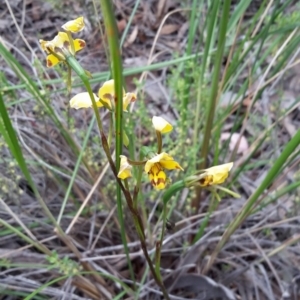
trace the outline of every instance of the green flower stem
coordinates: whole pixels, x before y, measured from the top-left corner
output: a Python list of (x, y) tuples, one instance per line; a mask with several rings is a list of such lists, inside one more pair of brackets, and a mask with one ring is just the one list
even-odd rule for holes
[(147, 160), (139, 161), (129, 160), (131, 159), (127, 158), (128, 163), (131, 165), (137, 166), (141, 166), (146, 165), (144, 164), (148, 161)]
[[(107, 0), (100, 0), (100, 4), (105, 26), (108, 44), (109, 48), (112, 76), (114, 80), (115, 94), (115, 99), (116, 103), (115, 108), (115, 141), (116, 163), (116, 169), (119, 170), (120, 166), (120, 155), (122, 154), (123, 142), (123, 72), (119, 41), (119, 35), (111, 1)], [(129, 255), (129, 250), (127, 245), (123, 212), (122, 199), (121, 195), (122, 183), (121, 181), (117, 179), (119, 184), (116, 185), (117, 193), (117, 212), (121, 227), (121, 236), (132, 280), (135, 281), (133, 269)], [(126, 196), (123, 190), (127, 203), (132, 204), (132, 198), (128, 199), (129, 192), (126, 191)]]
[(139, 168), (138, 166), (137, 180), (134, 190), (133, 197), (133, 204), (135, 209), (139, 208), (138, 207), (138, 194), (140, 190), (141, 185), (141, 181), (143, 172), (143, 169), (141, 165)]
[(185, 180), (180, 180), (171, 185), (164, 193), (162, 199), (163, 199), (163, 203), (166, 204), (171, 200), (171, 197), (179, 191), (187, 187), (187, 184)]
[(115, 110), (115, 119), (116, 141), (116, 164), (118, 170), (120, 165), (120, 160), (119, 156), (122, 154), (123, 140), (123, 81), (123, 71), (121, 55), (119, 42), (118, 35), (118, 30), (111, 1), (105, 0), (100, 0), (100, 3), (106, 31), (110, 53), (110, 57), (112, 73), (112, 76), (114, 80), (115, 86), (116, 103)]
[(110, 148), (112, 140), (112, 135), (114, 128), (113, 115), (111, 112), (109, 115), (110, 122), (109, 127), (108, 141), (108, 145)]
[(160, 154), (162, 150), (162, 135), (160, 131), (156, 131), (157, 141), (157, 154)]
[(95, 99), (94, 94), (92, 91), (89, 81), (89, 79), (85, 71), (78, 62), (72, 55), (66, 56), (66, 60), (69, 65), (75, 72), (80, 78), (85, 86), (86, 89), (89, 94), (90, 98), (92, 102), (92, 107), (94, 111), (96, 118), (97, 125), (101, 136), (104, 135), (103, 127), (98, 108)]
[(208, 190), (217, 189), (222, 190), (224, 192), (230, 195), (235, 198), (239, 198), (241, 197), (240, 195), (236, 193), (231, 190), (228, 189), (224, 187), (219, 185), (216, 185), (214, 186), (210, 189)]
[[(68, 64), (67, 68), (68, 66), (67, 81), (67, 87), (68, 95), (69, 97), (71, 92), (72, 86), (71, 72), (72, 70), (71, 68)], [(68, 120), (68, 126), (69, 124), (69, 118)]]

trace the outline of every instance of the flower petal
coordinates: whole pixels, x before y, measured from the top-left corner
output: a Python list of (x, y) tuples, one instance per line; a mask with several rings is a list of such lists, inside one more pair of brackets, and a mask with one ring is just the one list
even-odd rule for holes
[(127, 111), (127, 107), (131, 102), (135, 102), (136, 98), (136, 95), (133, 93), (126, 93), (123, 98), (123, 111)]
[(174, 161), (173, 157), (168, 154), (164, 152), (161, 153), (148, 160), (145, 165), (145, 171), (147, 174), (153, 165), (158, 163), (159, 164), (164, 168), (169, 170), (174, 169), (178, 169), (183, 170), (183, 168), (175, 161)]
[(164, 189), (166, 185), (167, 179), (165, 172), (160, 168), (156, 165), (153, 165), (153, 166), (149, 172), (148, 175), (149, 179), (151, 183), (154, 187), (155, 188), (159, 190)]
[[(70, 107), (77, 109), (82, 108), (87, 108), (92, 107), (92, 102), (88, 93), (87, 92), (83, 92), (76, 95), (69, 101), (70, 105)], [(102, 107), (102, 103), (100, 102), (98, 97), (94, 94), (95, 100), (98, 107)]]
[(205, 179), (205, 183), (209, 181), (209, 185), (221, 184), (222, 183), (226, 180), (233, 165), (233, 162), (229, 162), (231, 163), (228, 163), (212, 167), (204, 170), (206, 175), (204, 178)]
[(126, 156), (122, 155), (120, 155), (120, 169), (118, 175), (119, 178), (124, 179), (129, 178), (127, 177), (132, 177), (131, 171), (132, 167), (128, 162), (128, 160)]
[(46, 46), (48, 42), (49, 41), (47, 41), (40, 39), (39, 42), (42, 49), (43, 50), (47, 53), (49, 53), (49, 51), (47, 47)]
[(113, 79), (105, 82), (104, 83), (100, 88), (98, 94), (99, 98), (103, 99), (108, 98), (110, 99), (108, 100), (113, 100), (114, 98), (115, 93), (114, 86), (114, 81)]
[(203, 176), (199, 181), (200, 186), (204, 187), (213, 185), (213, 176), (206, 173), (200, 175), (204, 175)]
[(81, 16), (74, 20), (69, 21), (63, 25), (62, 26), (63, 29), (67, 31), (70, 31), (74, 33), (79, 32), (83, 29), (85, 25), (84, 22), (84, 18)]
[(173, 161), (166, 160), (162, 160), (161, 159), (160, 164), (164, 169), (172, 170), (173, 169), (183, 170), (181, 171), (185, 170), (179, 165), (179, 163), (173, 160)]
[(49, 54), (46, 59), (46, 63), (48, 68), (52, 67), (56, 65), (60, 62), (64, 60), (62, 59), (60, 60), (59, 58), (52, 54)]
[(171, 131), (172, 131), (173, 128), (171, 124), (161, 117), (153, 116), (152, 121), (154, 127), (156, 131), (158, 131), (162, 133), (167, 133)]
[(75, 52), (77, 52), (84, 48), (86, 46), (86, 42), (84, 40), (80, 39), (76, 39), (72, 42), (74, 42), (74, 46)]
[[(155, 163), (159, 163), (161, 159), (163, 159), (165, 156), (167, 159), (168, 153), (167, 155), (164, 151), (163, 153), (157, 155), (147, 161), (145, 165), (145, 171), (147, 174)], [(171, 157), (170, 157), (171, 159), (173, 158)]]
[[(114, 101), (115, 97), (115, 93), (114, 80), (112, 79), (105, 82), (104, 83), (100, 88), (98, 94), (99, 98), (103, 99), (101, 100), (108, 99), (111, 101)], [(123, 88), (123, 93), (125, 96), (125, 91)]]
[(155, 163), (150, 160), (148, 160), (145, 165), (144, 169), (147, 174)]
[(56, 47), (61, 49), (64, 48), (69, 48), (70, 44), (69, 38), (67, 34), (64, 32), (58, 32), (58, 33), (54, 38), (52, 41), (49, 41), (49, 45), (45, 45), (47, 46), (51, 45), (53, 48), (54, 50), (55, 48)]

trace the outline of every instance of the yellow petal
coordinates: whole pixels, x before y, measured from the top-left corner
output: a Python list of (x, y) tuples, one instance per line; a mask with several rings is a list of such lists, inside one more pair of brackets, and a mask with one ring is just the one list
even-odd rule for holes
[[(205, 172), (204, 183), (210, 185), (220, 184), (224, 182), (226, 180), (233, 165), (233, 162), (229, 162), (231, 163), (228, 163), (212, 167), (204, 170)], [(200, 180), (203, 181), (203, 179)], [(200, 184), (201, 186), (201, 181)]]
[(145, 172), (148, 173), (154, 164), (159, 164), (163, 168), (171, 170), (172, 169), (178, 169), (183, 170), (183, 168), (175, 161), (174, 161), (173, 157), (168, 154), (164, 152), (161, 153), (148, 160), (145, 165)]
[(151, 183), (156, 189), (160, 190), (165, 188), (166, 184), (166, 175), (164, 171), (156, 165), (153, 165), (148, 174), (149, 179)]
[(119, 172), (117, 176), (121, 179), (125, 179), (129, 177), (132, 177), (131, 171), (132, 167), (128, 162), (128, 160), (126, 156), (122, 155), (120, 155), (120, 168)]
[(115, 93), (114, 88), (114, 79), (107, 81), (100, 87), (98, 94), (99, 98), (103, 99), (108, 98), (113, 101)]
[(42, 50), (43, 50), (47, 53), (49, 53), (49, 51), (47, 47), (46, 46), (48, 42), (49, 41), (47, 41), (40, 39), (39, 42), (41, 46)]
[(49, 68), (54, 66), (58, 64), (60, 62), (64, 60), (65, 59), (61, 59), (61, 61), (59, 58), (52, 54), (49, 54), (46, 59), (46, 64), (48, 68), (49, 66)]
[(160, 163), (161, 166), (165, 169), (171, 170), (176, 169), (184, 171), (182, 170), (184, 170), (179, 164), (179, 163), (173, 160), (174, 161), (165, 160), (161, 160)]
[(163, 133), (167, 133), (171, 131), (172, 131), (173, 128), (171, 124), (161, 117), (156, 117), (155, 115), (152, 119), (153, 127), (154, 125), (155, 130), (160, 132)]
[(64, 32), (58, 32), (58, 33), (51, 42), (50, 40), (49, 43), (53, 48), (54, 49), (56, 47), (61, 49), (64, 48), (69, 48), (70, 44), (69, 38), (67, 34)]
[(76, 39), (72, 42), (74, 42), (74, 46), (75, 52), (77, 52), (84, 48), (86, 46), (86, 42), (84, 40), (80, 39)]
[(127, 107), (131, 102), (135, 102), (136, 100), (136, 95), (133, 93), (126, 93), (124, 97), (123, 98), (123, 110), (126, 111), (127, 111)]
[[(108, 101), (108, 100), (112, 103), (114, 103), (115, 99), (115, 94), (114, 79), (107, 81), (100, 87), (98, 94), (99, 98), (103, 100)], [(123, 88), (123, 93), (125, 96), (125, 91)]]
[(145, 165), (145, 172), (148, 173), (154, 164), (159, 163), (163, 158), (168, 159), (172, 159), (170, 160), (174, 159), (166, 153), (164, 152), (162, 153), (157, 155), (147, 161)]
[[(83, 92), (76, 95), (69, 101), (70, 105), (70, 107), (77, 109), (82, 108), (87, 108), (92, 107), (92, 102), (88, 93), (87, 92)], [(98, 107), (101, 107), (102, 105), (98, 98), (94, 93), (95, 100)]]
[(67, 31), (70, 31), (74, 33), (79, 32), (83, 29), (85, 25), (84, 22), (84, 18), (82, 17), (78, 17), (77, 19), (69, 21), (62, 26), (63, 29)]
[(213, 176), (211, 175), (209, 175), (205, 173), (204, 174), (203, 173), (204, 177), (202, 177), (199, 181), (200, 186), (204, 187), (209, 186), (213, 184)]

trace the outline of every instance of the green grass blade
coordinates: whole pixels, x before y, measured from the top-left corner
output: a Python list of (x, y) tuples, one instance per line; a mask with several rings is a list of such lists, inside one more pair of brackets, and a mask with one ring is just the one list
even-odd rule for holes
[(230, 0), (225, 0), (223, 6), (223, 10), (221, 19), (219, 27), (218, 46), (216, 55), (215, 59), (214, 70), (210, 95), (209, 100), (208, 114), (206, 122), (203, 143), (201, 151), (201, 157), (203, 161), (201, 168), (205, 168), (206, 161), (208, 153), (210, 141), (215, 112), (217, 104), (218, 97), (219, 83), (219, 76), (222, 64), (223, 54), (224, 49), (225, 45), (226, 37), (227, 30), (226, 30), (228, 22), (231, 2)]
[[(108, 41), (110, 56), (111, 67), (112, 71), (112, 76), (114, 80), (115, 84), (116, 105), (115, 110), (115, 143), (116, 167), (119, 171), (120, 163), (120, 156), (123, 150), (123, 71), (122, 60), (120, 52), (120, 47), (119, 43), (117, 26), (113, 10), (111, 1), (104, 0), (100, 0), (100, 4), (102, 9), (102, 13), (104, 20)], [(124, 218), (123, 213), (121, 187), (116, 182), (117, 196), (117, 209), (121, 230), (121, 236), (128, 263), (131, 276), (132, 279), (135, 280), (134, 272), (129, 255), (129, 251), (126, 238)]]

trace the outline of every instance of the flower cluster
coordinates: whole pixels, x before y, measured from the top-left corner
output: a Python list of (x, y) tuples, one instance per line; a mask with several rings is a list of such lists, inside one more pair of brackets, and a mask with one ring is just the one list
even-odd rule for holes
[[(162, 135), (171, 132), (173, 128), (172, 125), (161, 117), (154, 116), (152, 119), (153, 126), (156, 132), (157, 140), (157, 153), (152, 153), (147, 155), (147, 160), (139, 162), (130, 160), (124, 155), (120, 155), (120, 167), (118, 177), (123, 180), (132, 176), (131, 172), (133, 165), (142, 165), (153, 187), (158, 190), (164, 189), (170, 181), (166, 174), (166, 170), (183, 170), (179, 163), (173, 159), (173, 157), (166, 152), (162, 152)], [(47, 67), (52, 67), (61, 62), (65, 62), (68, 56), (73, 56), (86, 46), (85, 41), (80, 39), (73, 39), (72, 33), (78, 33), (84, 29), (84, 21), (83, 16), (65, 23), (62, 27), (65, 32), (59, 32), (51, 41), (40, 40), (41, 47), (47, 54)], [(115, 109), (116, 104), (115, 85), (114, 80), (107, 80), (99, 89), (97, 95), (93, 93), (83, 92), (76, 95), (69, 101), (70, 107), (77, 109), (92, 107), (92, 96), (94, 99), (97, 107), (104, 107), (113, 112)], [(233, 162), (201, 170), (199, 174), (191, 176), (185, 178), (184, 182), (186, 187), (193, 186), (208, 187), (221, 184), (226, 180), (233, 165)], [(130, 103), (136, 101), (136, 95), (133, 93), (126, 93), (123, 88), (123, 111), (127, 112), (127, 108)], [(128, 139), (124, 131), (124, 145)]]
[[(157, 153), (144, 162), (136, 162), (129, 160), (125, 155), (121, 155), (120, 169), (118, 174), (118, 178), (125, 179), (132, 176), (131, 170), (133, 165), (144, 165), (144, 169), (147, 174), (150, 181), (154, 188), (160, 190), (165, 188), (169, 181), (167, 176), (165, 170), (183, 170), (179, 163), (174, 160), (172, 156), (165, 152)], [(233, 165), (233, 162), (216, 166), (202, 170), (199, 175), (189, 177), (185, 178), (186, 186), (195, 186), (208, 187), (221, 184), (226, 180)], [(153, 116), (152, 122), (158, 136), (164, 133), (167, 133), (173, 130), (173, 126), (161, 117)], [(161, 148), (159, 144), (158, 146), (159, 150)]]
[(84, 27), (84, 20), (82, 16), (78, 18), (70, 21), (64, 24), (62, 27), (66, 32), (60, 32), (55, 36), (53, 40), (49, 41), (41, 40), (39, 41), (42, 49), (47, 53), (46, 63), (47, 61), (47, 67), (52, 67), (56, 65), (61, 62), (64, 62), (68, 55), (75, 55), (79, 51), (84, 48), (86, 44), (84, 40), (80, 39), (73, 39), (71, 33), (76, 33), (82, 31)]
[[(183, 170), (179, 163), (174, 160), (172, 156), (165, 152), (152, 154), (154, 155), (144, 162), (139, 163), (137, 162), (130, 161), (127, 157), (122, 155), (121, 158), (120, 171), (119, 169), (118, 178), (125, 179), (132, 176), (131, 172), (132, 166), (136, 164), (140, 165), (142, 163), (144, 165), (144, 169), (147, 174), (150, 181), (154, 188), (159, 190), (164, 189), (169, 181), (167, 176), (164, 170), (172, 170), (176, 169), (179, 170)], [(173, 126), (161, 117), (153, 116), (152, 121), (153, 125), (158, 135), (172, 131)]]

